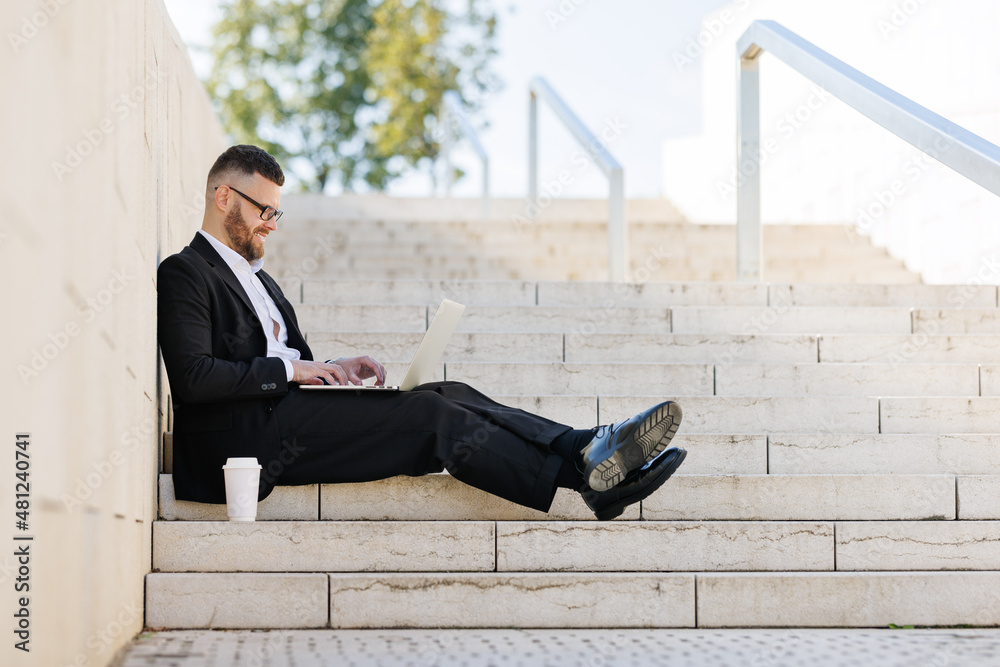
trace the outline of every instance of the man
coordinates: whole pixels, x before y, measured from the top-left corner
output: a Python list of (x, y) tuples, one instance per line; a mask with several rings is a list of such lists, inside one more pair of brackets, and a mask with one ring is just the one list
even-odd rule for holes
[(228, 457), (256, 457), (263, 467), (258, 500), (265, 499), (275, 485), (373, 481), (397, 475), (419, 475), (446, 470), (458, 480), (520, 504), (547, 512), (558, 486), (578, 490), (599, 519), (612, 519), (656, 490), (682, 464), (686, 451), (668, 445), (682, 418), (678, 404), (665, 402), (617, 424), (581, 431), (493, 401), (465, 384), (454, 382), (427, 383), (407, 392), (310, 392), (299, 389), (302, 384), (357, 384), (370, 377), (380, 386), (385, 380), (385, 367), (368, 356), (316, 362), (299, 329), (293, 308), (272, 278), (261, 268), (267, 236), (277, 229), (283, 172), (274, 158), (256, 146), (239, 145), (224, 151), (208, 174), (204, 223), (187, 248), (163, 260), (158, 269), (158, 336), (174, 404), (173, 473), (176, 498), (209, 503), (225, 503), (223, 465)]

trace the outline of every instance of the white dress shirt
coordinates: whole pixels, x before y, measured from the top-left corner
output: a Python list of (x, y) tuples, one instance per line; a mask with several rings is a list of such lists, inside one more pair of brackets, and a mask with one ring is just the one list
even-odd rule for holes
[[(299, 350), (287, 346), (288, 333), (284, 320), (275, 303), (255, 273), (262, 268), (263, 260), (259, 258), (251, 264), (241, 255), (204, 230), (198, 230), (210, 243), (233, 271), (254, 307), (267, 339), (267, 357), (279, 357), (285, 365), (287, 381), (291, 382), (294, 375), (294, 370), (290, 361), (301, 359)], [(271, 319), (279, 325), (278, 335), (275, 339)]]

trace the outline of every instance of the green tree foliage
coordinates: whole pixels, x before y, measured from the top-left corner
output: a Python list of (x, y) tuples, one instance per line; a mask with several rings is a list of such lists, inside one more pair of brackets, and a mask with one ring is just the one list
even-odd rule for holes
[(220, 108), (223, 123), (235, 141), (259, 144), (284, 162), (305, 188), (320, 191), (335, 179), (348, 191), (362, 183), (379, 190), (411, 167), (431, 168), (438, 156), (443, 135), (440, 118), (442, 95), (450, 89), (460, 93), (472, 109), (487, 89), (497, 90), (488, 66), (494, 54), (496, 16), (479, 6), (486, 0), (466, 0), (463, 11), (449, 11), (447, 0), (230, 0), (214, 33), (214, 66), (206, 87)]

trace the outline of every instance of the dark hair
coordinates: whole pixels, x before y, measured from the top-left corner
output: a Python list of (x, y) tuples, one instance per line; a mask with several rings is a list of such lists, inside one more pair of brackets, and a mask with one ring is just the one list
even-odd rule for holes
[(249, 176), (258, 173), (277, 185), (282, 186), (284, 182), (284, 175), (279, 163), (268, 153), (255, 145), (235, 145), (223, 152), (216, 161), (210, 170), (208, 176), (209, 185), (216, 178), (222, 174), (229, 173), (235, 173)]

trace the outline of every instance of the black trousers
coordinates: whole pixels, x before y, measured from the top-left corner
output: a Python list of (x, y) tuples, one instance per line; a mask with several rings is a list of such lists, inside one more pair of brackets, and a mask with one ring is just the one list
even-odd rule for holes
[(303, 391), (296, 386), (275, 406), (282, 444), (282, 467), (275, 477), (275, 485), (290, 485), (372, 481), (399, 475), (417, 476), (445, 470), (462, 482), (527, 507), (547, 512), (556, 492), (555, 478), (563, 460), (549, 448), (553, 440), (571, 428), (519, 409), (504, 406), (461, 382), (425, 383), (408, 392), (350, 391)]

